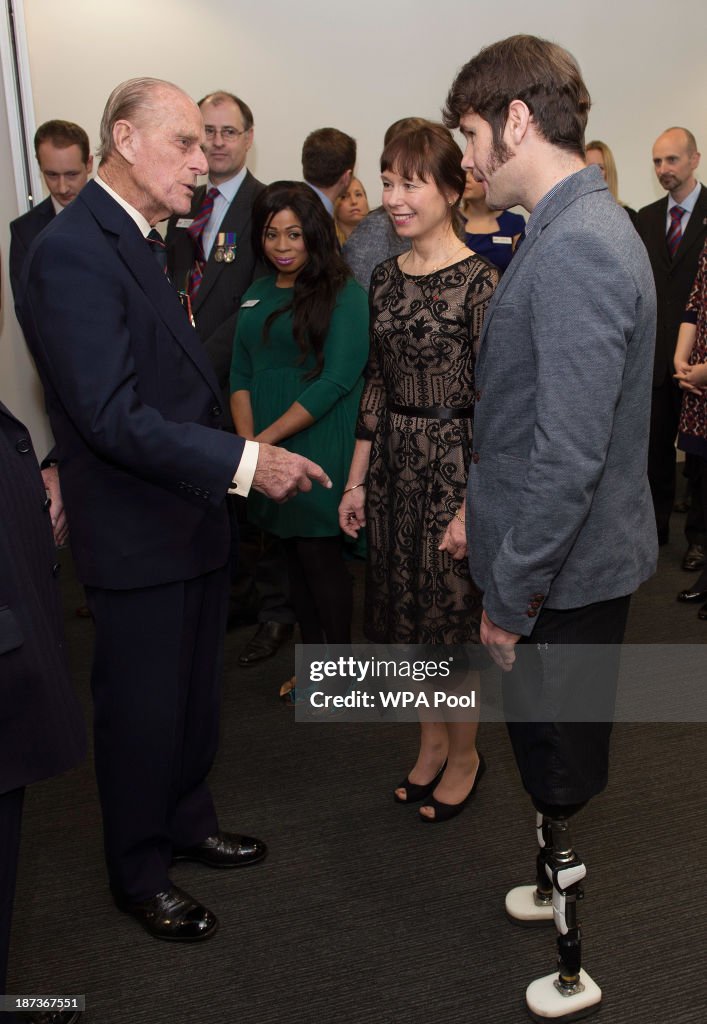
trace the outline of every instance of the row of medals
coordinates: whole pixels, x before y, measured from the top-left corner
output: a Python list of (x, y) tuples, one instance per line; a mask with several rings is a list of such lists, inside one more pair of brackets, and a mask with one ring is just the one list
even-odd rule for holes
[(214, 260), (218, 262), (232, 263), (235, 259), (236, 241), (236, 234), (231, 232), (225, 233), (218, 233), (217, 239), (217, 243), (214, 250)]

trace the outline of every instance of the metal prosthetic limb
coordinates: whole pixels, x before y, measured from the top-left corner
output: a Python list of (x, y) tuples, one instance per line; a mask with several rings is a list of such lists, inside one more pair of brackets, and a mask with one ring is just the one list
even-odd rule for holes
[(545, 866), (547, 877), (552, 882), (552, 900), (554, 921), (558, 932), (558, 956), (559, 976), (555, 984), (562, 995), (571, 995), (583, 988), (579, 979), (581, 964), (581, 932), (577, 919), (576, 905), (581, 881), (586, 877), (586, 867), (572, 848), (568, 820), (555, 820), (550, 823), (553, 839), (553, 848)]
[(505, 900), (506, 913), (513, 923), (532, 926), (549, 924), (553, 919), (552, 877), (546, 871), (552, 851), (552, 834), (550, 821), (541, 812), (536, 813), (536, 830), (539, 849), (536, 860), (536, 884), (515, 887), (507, 893)]
[[(568, 818), (552, 818), (543, 820), (540, 829), (543, 841), (538, 859), (538, 875), (542, 866), (551, 885), (553, 916), (557, 931), (558, 959), (559, 972), (534, 981), (526, 990), (526, 1000), (531, 1017), (537, 1021), (559, 1020), (572, 1021), (581, 1019), (596, 1011), (601, 1004), (601, 991), (581, 967), (581, 932), (577, 917), (577, 901), (582, 898), (581, 882), (586, 877), (586, 867), (572, 847)], [(543, 889), (539, 889), (541, 898), (547, 888), (546, 882)], [(546, 842), (551, 835), (551, 846)]]

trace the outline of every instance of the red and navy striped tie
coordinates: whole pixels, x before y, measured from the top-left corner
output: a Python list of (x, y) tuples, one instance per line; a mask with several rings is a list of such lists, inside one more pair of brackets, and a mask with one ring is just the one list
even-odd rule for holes
[(167, 255), (166, 246), (161, 236), (157, 230), (153, 228), (146, 237), (146, 239), (162, 271), (166, 274), (167, 270)]
[(668, 251), (671, 258), (673, 258), (681, 241), (682, 235), (682, 227), (681, 223), (682, 217), (685, 212), (684, 208), (677, 205), (670, 209), (669, 214), (671, 218), (671, 222), (667, 233), (666, 240)]
[(188, 288), (190, 299), (194, 300), (201, 283), (206, 262), (206, 258), (203, 247), (203, 233), (212, 213), (215, 199), (219, 194), (218, 188), (212, 186), (206, 193), (201, 206), (196, 216), (186, 231), (194, 242), (194, 249), (195, 261), (190, 274)]

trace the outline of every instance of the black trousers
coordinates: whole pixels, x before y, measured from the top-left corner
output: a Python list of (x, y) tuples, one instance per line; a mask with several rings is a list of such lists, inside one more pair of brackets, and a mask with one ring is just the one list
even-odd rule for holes
[(249, 522), (247, 516), (247, 502), (241, 498), (231, 496), (227, 500), (232, 541), (231, 550), (231, 580), (232, 592), (245, 607), (256, 606), (258, 622), (275, 622), (292, 625), (296, 620), (290, 597), (287, 561), (281, 540), (259, 529)]
[(289, 572), (291, 597), (303, 644), (350, 644), (353, 612), (353, 580), (343, 558), (343, 543), (341, 535), (329, 537), (290, 537), (283, 542)]
[[(0, 795), (0, 994), (6, 994), (6, 983), (13, 904), (14, 900), (20, 842), (22, 812), (24, 796), (24, 787)], [(17, 1019), (13, 1016), (3, 1014), (1, 1020), (9, 1024)]]
[[(667, 376), (662, 384), (652, 390), (648, 464), (648, 477), (654, 506), (659, 542), (667, 542), (671, 515), (675, 500), (676, 451), (675, 445), (678, 429), (683, 392), (676, 386), (671, 377)], [(685, 524), (685, 533), (688, 543), (705, 543), (705, 511), (700, 493), (699, 484), (695, 484), (692, 473), (688, 472), (690, 496), (690, 509)]]
[[(624, 636), (630, 601), (629, 596), (568, 610), (542, 609), (530, 638), (521, 638), (515, 667), (504, 679), (504, 701), (508, 722), (507, 727), (524, 787), (533, 799), (554, 805), (582, 804), (604, 789), (608, 781), (609, 749), (614, 701), (619, 668), (620, 645)], [(582, 721), (572, 721), (569, 717), (578, 711), (582, 711)], [(553, 720), (544, 721), (534, 720), (547, 711)], [(599, 645), (593, 652), (584, 645)]]
[[(694, 480), (701, 497), (703, 508), (707, 508), (707, 460), (692, 455), (692, 466), (694, 473)], [(700, 591), (707, 591), (707, 568), (704, 568), (700, 576), (693, 589)]]
[(104, 826), (104, 843), (111, 889), (134, 900), (146, 899), (168, 887), (173, 849), (197, 844), (218, 830), (218, 820), (206, 779), (217, 749), (223, 650), (227, 608), (228, 566), (195, 579), (124, 592), (88, 587), (86, 591), (96, 630), (92, 685), (94, 701), (95, 765)]

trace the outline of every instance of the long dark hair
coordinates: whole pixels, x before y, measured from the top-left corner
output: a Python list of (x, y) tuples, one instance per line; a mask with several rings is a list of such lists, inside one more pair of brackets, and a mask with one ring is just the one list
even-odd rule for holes
[(308, 259), (295, 279), (291, 303), (269, 315), (264, 324), (264, 340), (267, 340), (271, 325), (277, 317), (292, 311), (294, 337), (302, 353), (300, 362), (304, 362), (310, 353), (316, 357), (316, 367), (305, 375), (307, 379), (316, 377), (321, 373), (324, 363), (323, 349), (338, 295), (351, 273), (339, 253), (333, 219), (326, 210), (319, 196), (305, 183), (291, 181), (277, 181), (266, 187), (256, 200), (253, 210), (253, 245), (256, 253), (264, 263), (268, 262), (263, 245), (264, 234), (274, 216), (283, 210), (290, 208), (300, 221)]

